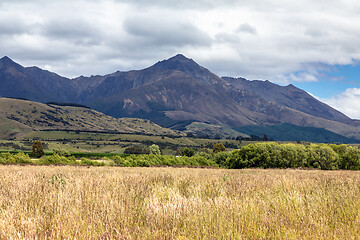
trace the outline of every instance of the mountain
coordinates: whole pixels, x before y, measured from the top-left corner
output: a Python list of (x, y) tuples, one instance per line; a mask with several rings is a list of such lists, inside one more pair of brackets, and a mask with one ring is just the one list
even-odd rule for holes
[(71, 80), (48, 71), (35, 67), (31, 67), (25, 68), (14, 62), (9, 57), (4, 57), (0, 59), (0, 83), (2, 87), (0, 89), (0, 96), (7, 97), (17, 97), (31, 99), (31, 100), (43, 102), (50, 101), (66, 102), (67, 100), (71, 99), (75, 92), (72, 86), (72, 82)]
[(241, 132), (261, 138), (265, 134), (269, 139), (273, 139), (279, 141), (301, 141), (325, 143), (359, 143), (360, 141), (353, 138), (348, 138), (332, 132), (327, 130), (323, 128), (307, 127), (298, 126), (286, 123), (282, 124), (269, 126), (245, 126), (236, 128), (235, 130)]
[(21, 97), (43, 102), (53, 101), (83, 104), (103, 113), (116, 117), (136, 117), (148, 119), (163, 126), (176, 128), (194, 122), (200, 122), (211, 125), (223, 125), (235, 128), (245, 126), (263, 126), (280, 125), (286, 123), (298, 126), (321, 128), (348, 137), (354, 137), (360, 140), (360, 121), (353, 120), (338, 111), (319, 101), (304, 91), (292, 85), (280, 86), (267, 81), (250, 81), (240, 78), (219, 77), (185, 56), (179, 54), (171, 58), (159, 62), (145, 69), (125, 72), (117, 72), (102, 76), (80, 77), (72, 79), (68, 79), (47, 71), (35, 67), (25, 68), (6, 57), (0, 59), (0, 84), (5, 87), (0, 90), (0, 96)]
[(336, 121), (348, 123), (352, 120), (342, 113), (319, 101), (303, 90), (300, 89), (291, 84), (287, 86), (281, 86), (274, 84), (269, 81), (262, 81), (256, 80), (250, 81), (243, 78), (239, 78), (223, 77), (224, 81), (225, 80), (237, 89), (241, 90), (245, 90), (253, 93), (261, 97), (267, 101), (291, 108), (308, 114), (314, 116)]
[(153, 123), (148, 120), (132, 118), (123, 118), (117, 119), (91, 109), (72, 105), (68, 106), (55, 104), (45, 104), (27, 100), (7, 98), (0, 98), (0, 139), (11, 138), (34, 131), (50, 131), (61, 130), (84, 131), (119, 133), (131, 133), (157, 135), (164, 135), (181, 136), (185, 134), (162, 127)]

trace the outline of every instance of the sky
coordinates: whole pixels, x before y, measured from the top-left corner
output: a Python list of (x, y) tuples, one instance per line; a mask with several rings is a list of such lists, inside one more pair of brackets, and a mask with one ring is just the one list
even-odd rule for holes
[(150, 0), (61, 0), (0, 0), (0, 57), (7, 56), (24, 66), (37, 66), (67, 77), (86, 76), (145, 68), (157, 62), (181, 53), (220, 76), (244, 77), (250, 80), (266, 80), (283, 85), (292, 84), (308, 92), (317, 98), (353, 118), (360, 118), (360, 0), (300, 0), (296, 1), (282, 0)]

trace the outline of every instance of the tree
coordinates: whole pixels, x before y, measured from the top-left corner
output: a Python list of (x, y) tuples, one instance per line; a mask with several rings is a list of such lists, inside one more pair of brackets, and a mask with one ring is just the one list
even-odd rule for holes
[(190, 157), (194, 155), (194, 150), (190, 148), (186, 147), (185, 147), (181, 149), (180, 152), (181, 156), (185, 156)]
[(149, 154), (149, 151), (148, 150), (138, 146), (130, 146), (128, 147), (124, 150), (124, 154)]
[(239, 143), (241, 143), (243, 138), (241, 136), (237, 136), (235, 140), (239, 141)]
[(225, 146), (221, 143), (218, 143), (214, 144), (213, 148), (213, 152), (214, 154), (220, 152), (226, 151), (226, 150)]
[(150, 154), (157, 155), (161, 155), (161, 151), (159, 146), (155, 144), (151, 145), (149, 148)]
[(269, 140), (267, 135), (265, 134), (263, 134), (262, 139), (262, 141), (268, 141)]
[(37, 157), (39, 158), (40, 157), (44, 155), (44, 152), (42, 144), (40, 140), (35, 140), (32, 146), (32, 154)]

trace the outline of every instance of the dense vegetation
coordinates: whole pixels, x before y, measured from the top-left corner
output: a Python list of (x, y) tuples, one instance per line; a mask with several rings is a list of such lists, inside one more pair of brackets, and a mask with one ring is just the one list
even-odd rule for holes
[(328, 145), (324, 144), (313, 144), (307, 145), (287, 143), (289, 144), (279, 144), (272, 142), (262, 143), (251, 144), (244, 146), (239, 150), (236, 150), (230, 153), (220, 153), (218, 157), (215, 154), (216, 162), (229, 168), (250, 168), (254, 167), (263, 168), (299, 168), (303, 167), (318, 168), (326, 170), (345, 169), (360, 170), (360, 151), (358, 147), (348, 146), (343, 144), (339, 145), (332, 144)]
[(320, 142), (335, 143), (358, 143), (359, 140), (352, 138), (345, 137), (341, 135), (335, 133), (322, 128), (298, 126), (292, 124), (284, 123), (285, 124), (278, 125), (264, 126), (256, 125), (246, 126), (235, 128), (235, 130), (252, 136), (256, 136), (260, 139), (264, 134), (268, 136), (268, 138), (278, 141), (304, 141), (322, 143)]
[(145, 167), (166, 165), (167, 166), (210, 166), (235, 169), (238, 168), (317, 168), (325, 170), (347, 169), (352, 170), (360, 170), (360, 149), (357, 147), (344, 145), (326, 144), (312, 144), (306, 145), (289, 143), (283, 144), (279, 144), (274, 142), (251, 143), (237, 150), (229, 151), (224, 151), (223, 146), (219, 148), (219, 144), (215, 146), (213, 153), (209, 153), (208, 150), (195, 153), (193, 149), (186, 148), (182, 148), (179, 152), (181, 156), (163, 155), (157, 145), (153, 145), (147, 153), (152, 152), (148, 154), (115, 154), (70, 153), (59, 150), (55, 150), (52, 155), (47, 154), (38, 159), (31, 159), (37, 155), (26, 154), (22, 152), (16, 154), (10, 153), (0, 153), (0, 164), (6, 164), (27, 163), (43, 165), (52, 164), (79, 165), (100, 165), (132, 167), (141, 166)]

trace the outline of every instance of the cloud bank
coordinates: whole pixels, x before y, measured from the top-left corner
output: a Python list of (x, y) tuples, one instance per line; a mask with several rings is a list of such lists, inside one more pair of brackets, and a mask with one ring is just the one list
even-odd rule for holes
[(50, 1), (2, 0), (0, 4), (0, 33), (1, 55), (7, 55), (25, 65), (38, 65), (67, 76), (99, 74), (116, 70), (140, 69), (160, 60), (181, 52), (220, 75), (241, 76), (251, 79), (267, 79), (281, 83), (287, 83), (301, 81), (317, 81), (318, 73), (312, 69), (312, 63), (333, 64), (350, 64), (360, 59), (360, 26), (354, 23), (360, 22), (360, 3), (354, 0), (332, 1), (314, 1), (306, 0), (296, 3), (283, 0), (277, 1), (258, 0), (254, 1), (227, 0), (223, 1), (191, 1), (187, 0), (173, 1), (158, 0), (150, 1), (108, 0)]
[(360, 88), (349, 88), (345, 90), (345, 91), (338, 95), (325, 99), (320, 99), (324, 102), (345, 114), (351, 117), (351, 118), (360, 119)]

